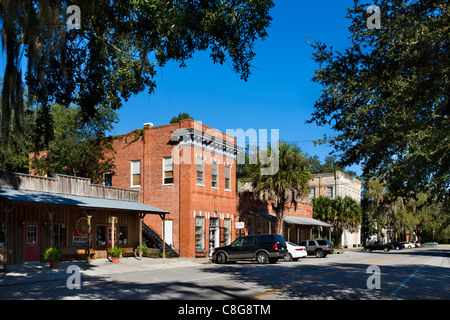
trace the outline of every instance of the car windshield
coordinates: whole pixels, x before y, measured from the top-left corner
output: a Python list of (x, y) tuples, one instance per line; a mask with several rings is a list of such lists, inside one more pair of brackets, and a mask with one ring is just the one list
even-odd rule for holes
[(293, 246), (297, 246), (298, 245), (291, 242), (287, 242), (288, 244)]

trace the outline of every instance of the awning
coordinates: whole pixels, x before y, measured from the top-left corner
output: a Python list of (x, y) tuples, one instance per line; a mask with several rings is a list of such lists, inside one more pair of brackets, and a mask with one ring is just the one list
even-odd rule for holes
[(138, 202), (115, 200), (91, 197), (76, 196), (61, 194), (41, 192), (29, 191), (10, 189), (0, 189), (0, 197), (10, 201), (18, 203), (39, 204), (43, 204), (53, 206), (72, 206), (90, 209), (102, 209), (109, 210), (126, 211), (138, 213), (170, 214), (170, 212)]
[[(288, 224), (309, 225), (316, 226), (331, 227), (332, 225), (323, 222), (312, 218), (299, 217), (295, 216), (291, 216), (285, 215), (283, 221)], [(264, 218), (274, 222), (276, 221), (276, 216), (272, 214), (266, 213), (248, 212), (248, 214)]]

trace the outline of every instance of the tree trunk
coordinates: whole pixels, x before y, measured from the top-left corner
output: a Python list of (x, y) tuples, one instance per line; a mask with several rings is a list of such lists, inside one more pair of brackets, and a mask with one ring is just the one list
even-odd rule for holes
[(276, 221), (275, 230), (277, 235), (278, 234), (284, 236), (284, 213), (282, 210), (281, 212), (277, 212)]

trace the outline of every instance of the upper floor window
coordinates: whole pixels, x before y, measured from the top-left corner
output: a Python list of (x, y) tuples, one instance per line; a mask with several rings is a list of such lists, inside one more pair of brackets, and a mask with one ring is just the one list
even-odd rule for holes
[(204, 162), (203, 158), (199, 158), (198, 156), (197, 161), (197, 185), (204, 185)]
[(173, 158), (171, 157), (166, 157), (168, 158), (163, 158), (163, 184), (173, 184)]
[(136, 160), (138, 161), (131, 161), (131, 186), (140, 186), (141, 182), (141, 175), (140, 160)]
[(225, 165), (225, 189), (227, 190), (231, 190), (231, 167), (229, 165)]
[(112, 173), (110, 172), (108, 172), (104, 174), (104, 185), (107, 186), (112, 186)]
[(212, 162), (212, 187), (214, 188), (218, 188), (218, 163), (216, 162)]

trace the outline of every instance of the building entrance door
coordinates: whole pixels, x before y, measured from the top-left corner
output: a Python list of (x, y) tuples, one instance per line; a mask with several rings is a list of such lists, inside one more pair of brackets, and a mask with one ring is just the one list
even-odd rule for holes
[(214, 250), (214, 248), (219, 247), (220, 243), (220, 232), (219, 225), (220, 227), (220, 222), (219, 218), (210, 218), (209, 239), (209, 254), (211, 257)]
[(25, 262), (40, 261), (40, 249), (39, 224), (35, 223), (26, 223), (25, 226)]

